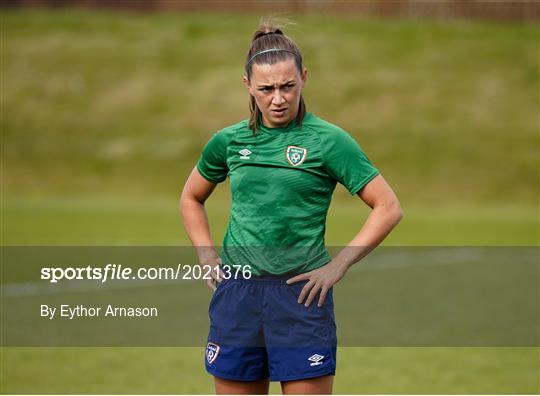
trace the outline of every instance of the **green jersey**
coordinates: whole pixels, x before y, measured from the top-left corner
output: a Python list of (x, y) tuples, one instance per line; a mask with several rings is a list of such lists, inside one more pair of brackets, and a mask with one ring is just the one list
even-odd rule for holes
[(199, 173), (211, 183), (221, 183), (229, 176), (232, 201), (230, 217), (223, 243), (222, 260), (224, 265), (248, 265), (254, 275), (278, 275), (310, 271), (327, 263), (331, 259), (324, 245), (326, 216), (337, 181), (344, 185), (354, 195), (378, 174), (378, 170), (374, 167), (356, 142), (348, 133), (308, 112), (299, 127), (295, 119), (285, 127), (271, 128), (260, 125), (257, 133), (253, 134), (245, 120), (217, 132), (206, 145), (197, 166)]

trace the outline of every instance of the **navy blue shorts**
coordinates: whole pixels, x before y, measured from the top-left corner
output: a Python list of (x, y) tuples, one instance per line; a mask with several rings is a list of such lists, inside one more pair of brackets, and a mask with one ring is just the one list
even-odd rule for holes
[(214, 292), (209, 309), (211, 323), (206, 350), (206, 368), (209, 373), (217, 377), (230, 380), (251, 381), (266, 379), (273, 381), (284, 381), (297, 380), (335, 374), (337, 345), (332, 290), (328, 292), (325, 303), (322, 307), (317, 307), (317, 298), (308, 308), (296, 301), (306, 281), (288, 285), (285, 277), (254, 277), (250, 279), (237, 279), (223, 280)]

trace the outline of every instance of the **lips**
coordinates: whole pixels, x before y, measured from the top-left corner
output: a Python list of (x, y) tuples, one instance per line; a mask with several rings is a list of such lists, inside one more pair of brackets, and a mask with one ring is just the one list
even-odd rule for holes
[(283, 115), (287, 109), (285, 108), (283, 109), (276, 109), (272, 110), (272, 113), (279, 116), (279, 115)]

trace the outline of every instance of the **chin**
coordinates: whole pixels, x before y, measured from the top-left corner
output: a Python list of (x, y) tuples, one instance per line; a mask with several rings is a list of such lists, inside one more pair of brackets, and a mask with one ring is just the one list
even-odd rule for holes
[(290, 121), (290, 120), (285, 121), (280, 119), (278, 120), (276, 120), (272, 123), (278, 127), (282, 127), (288, 125)]
[(277, 124), (287, 125), (292, 119), (286, 118), (288, 119), (284, 118), (270, 117), (272, 118), (268, 118), (274, 123)]

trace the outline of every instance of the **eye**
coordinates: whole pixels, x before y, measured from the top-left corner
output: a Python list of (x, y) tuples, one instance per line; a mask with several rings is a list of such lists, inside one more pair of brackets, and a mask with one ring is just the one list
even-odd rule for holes
[(265, 92), (269, 92), (274, 88), (272, 87), (263, 87), (258, 89), (260, 90), (259, 91)]

